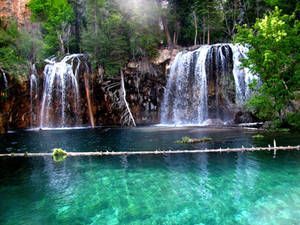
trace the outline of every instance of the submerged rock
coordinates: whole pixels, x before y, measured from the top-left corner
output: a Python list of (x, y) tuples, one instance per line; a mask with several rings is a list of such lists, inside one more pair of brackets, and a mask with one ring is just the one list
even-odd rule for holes
[(212, 138), (205, 137), (201, 139), (194, 139), (187, 137), (182, 137), (182, 140), (178, 140), (174, 143), (178, 144), (185, 143), (191, 143), (189, 144), (196, 143), (207, 142), (212, 141)]

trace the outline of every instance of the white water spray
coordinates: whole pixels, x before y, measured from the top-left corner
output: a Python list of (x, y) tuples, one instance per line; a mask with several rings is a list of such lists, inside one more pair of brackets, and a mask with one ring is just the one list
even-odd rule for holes
[(3, 78), (5, 91), (7, 92), (8, 88), (8, 83), (6, 75), (3, 69), (1, 69), (2, 75)]
[(38, 81), (37, 79), (38, 75), (35, 64), (33, 64), (32, 67), (32, 72), (30, 76), (30, 95), (31, 113), (31, 128), (33, 128), (33, 122), (35, 119), (34, 109), (35, 107), (38, 103), (37, 101), (38, 97)]
[[(255, 77), (246, 69), (240, 69), (241, 64), (240, 59), (246, 57), (247, 49), (241, 45), (223, 44), (218, 44), (214, 45), (204, 45), (192, 52), (185, 51), (178, 53), (171, 68), (162, 105), (161, 116), (161, 124), (186, 125), (202, 125), (209, 119), (228, 120), (230, 112), (230, 104), (243, 104), (251, 95), (248, 85)], [(213, 80), (214, 85), (209, 84)], [(210, 90), (208, 89), (208, 85), (210, 85)], [(208, 96), (214, 96), (213, 99)]]
[[(44, 67), (44, 84), (41, 108), (40, 115), (40, 128), (51, 127), (55, 126), (62, 127), (68, 126), (71, 124), (67, 124), (66, 111), (69, 113), (74, 121), (72, 125), (78, 125), (80, 121), (79, 115), (81, 115), (80, 99), (79, 92), (78, 77), (80, 66), (82, 62), (81, 59), (87, 60), (85, 54), (73, 54), (64, 57), (59, 63), (53, 58), (45, 60), (48, 64)], [(55, 116), (55, 118), (50, 118), (50, 114)], [(77, 63), (75, 69), (74, 68), (75, 62)], [(87, 66), (86, 64), (83, 65)]]

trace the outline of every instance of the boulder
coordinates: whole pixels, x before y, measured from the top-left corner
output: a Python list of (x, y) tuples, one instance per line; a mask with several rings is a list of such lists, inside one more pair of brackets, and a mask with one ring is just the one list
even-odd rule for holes
[(252, 113), (248, 112), (239, 111), (235, 113), (234, 118), (234, 122), (235, 124), (246, 123), (251, 123), (258, 122), (258, 120)]
[(127, 66), (127, 68), (132, 69), (137, 69), (138, 67), (138, 63), (136, 62), (129, 62)]
[(153, 63), (156, 65), (158, 65), (162, 64), (171, 59), (172, 54), (172, 50), (168, 49), (161, 49), (163, 50), (159, 50), (159, 56), (153, 60)]
[(208, 119), (201, 125), (207, 126), (222, 125), (224, 125), (224, 122), (222, 120), (218, 119)]

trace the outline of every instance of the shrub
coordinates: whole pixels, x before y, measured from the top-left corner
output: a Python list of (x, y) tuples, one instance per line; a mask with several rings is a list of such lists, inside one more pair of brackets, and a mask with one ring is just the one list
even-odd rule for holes
[(259, 134), (255, 135), (251, 137), (255, 139), (260, 139), (264, 138), (264, 136)]
[(54, 148), (53, 151), (53, 155), (56, 156), (66, 156), (67, 154), (67, 152), (60, 148)]
[(298, 130), (300, 130), (300, 112), (295, 112), (293, 113), (288, 113), (287, 116), (286, 120), (287, 120), (288, 125), (289, 125), (294, 128)]

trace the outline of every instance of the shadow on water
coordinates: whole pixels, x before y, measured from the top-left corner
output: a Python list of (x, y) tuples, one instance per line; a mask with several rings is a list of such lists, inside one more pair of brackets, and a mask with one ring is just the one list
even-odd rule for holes
[[(10, 133), (5, 135), (0, 135), (0, 153), (37, 152), (49, 152), (54, 148), (62, 148), (70, 152), (105, 151), (138, 151), (161, 150), (180, 150), (185, 149), (189, 150), (198, 149), (206, 149), (243, 147), (250, 147), (254, 146), (263, 147), (273, 144), (273, 139), (276, 139), (278, 145), (298, 145), (300, 141), (300, 133), (264, 133), (265, 138), (259, 140), (251, 138), (257, 131), (234, 128), (211, 128), (189, 127), (174, 128), (162, 127), (139, 127), (137, 128), (105, 128), (91, 129), (69, 130), (48, 130)], [(175, 144), (174, 142), (186, 136), (193, 138), (202, 138), (207, 137), (214, 138), (212, 142), (189, 144)]]

